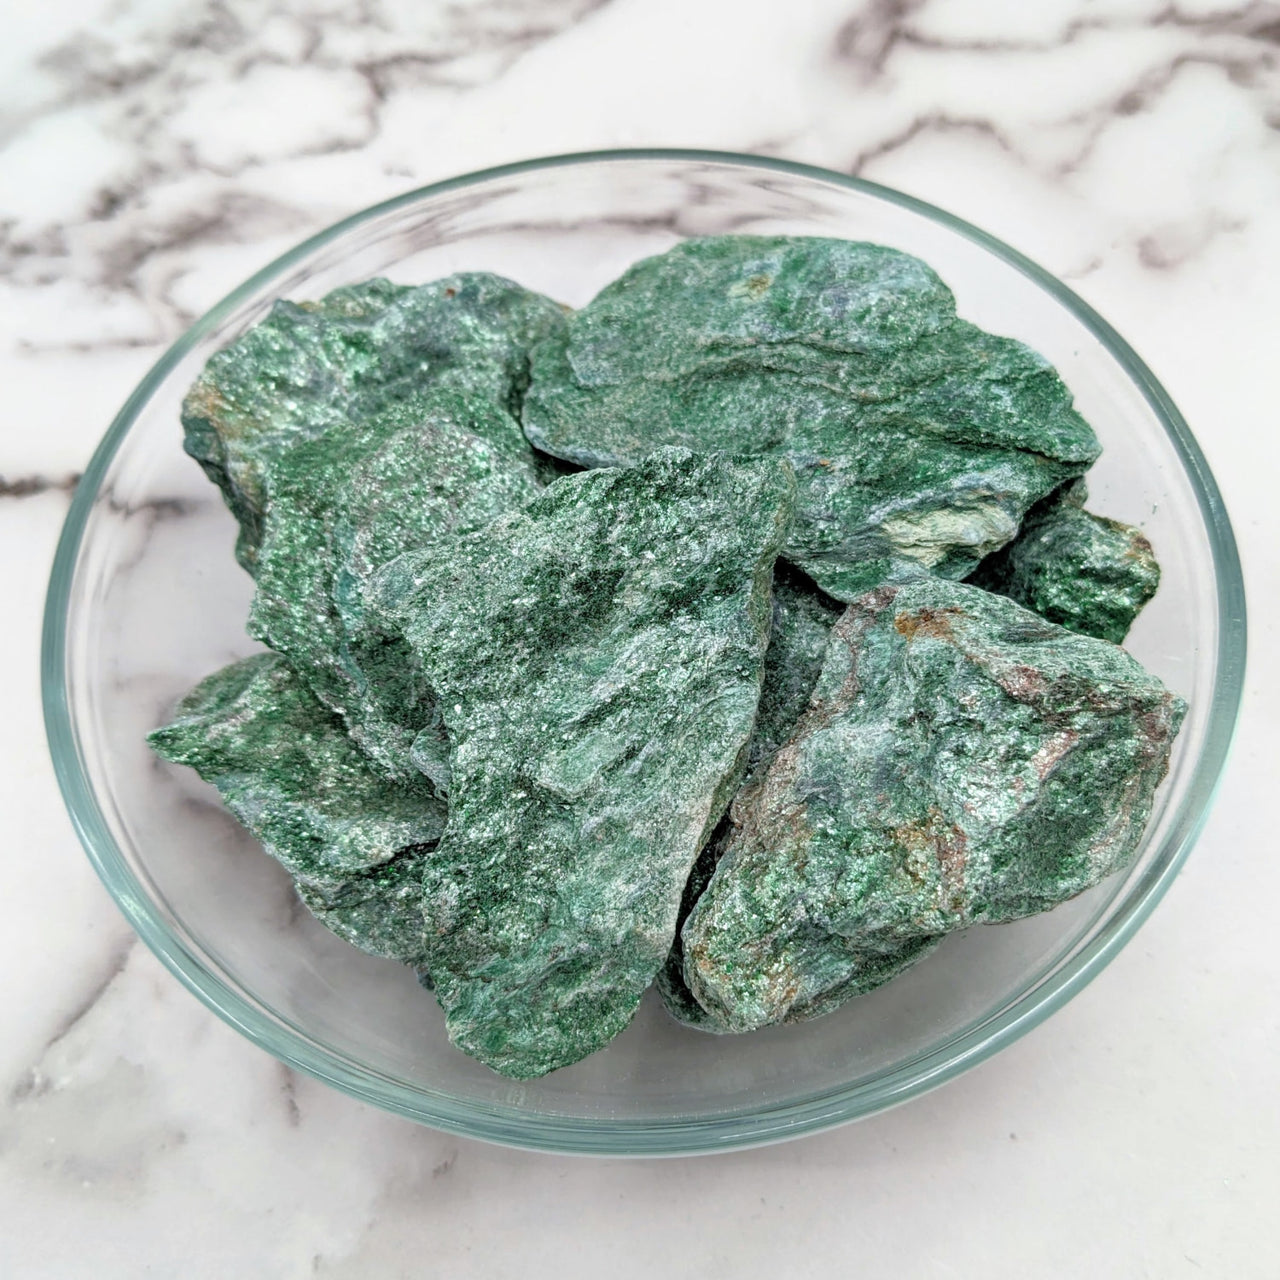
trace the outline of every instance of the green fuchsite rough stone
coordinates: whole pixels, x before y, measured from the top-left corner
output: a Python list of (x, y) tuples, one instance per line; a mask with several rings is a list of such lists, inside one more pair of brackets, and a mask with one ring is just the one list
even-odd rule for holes
[(384, 864), (351, 876), (333, 890), (299, 881), (294, 882), (300, 899), (318, 920), (340, 937), (364, 952), (414, 965), (420, 964), (423, 952), (422, 881), (425, 863), (432, 853), (433, 845), (408, 846)]
[(378, 279), (336, 290), (317, 303), (277, 302), (267, 317), (212, 358), (185, 398), (182, 415), (186, 448), (221, 489), (241, 528), (236, 554), (245, 568), (254, 573), (266, 512), (272, 501), (272, 474), (296, 445), (333, 432), (342, 433), (396, 407), (403, 409), (429, 389), (449, 389), (463, 394), (474, 407), (481, 403), (516, 414), (529, 376), (530, 347), (565, 325), (561, 306), (506, 279), (485, 273), (462, 273), (425, 285), (409, 287)]
[(803, 237), (724, 236), (686, 241), (662, 255), (637, 263), (537, 346), (522, 416), (526, 434), (538, 449), (587, 467), (632, 464), (660, 445), (786, 457), (798, 476), (797, 519), (784, 553), (836, 598), (852, 600), (906, 560), (957, 579), (1011, 539), (1028, 507), (1091, 465), (1100, 448), (1051, 365), (1028, 347), (958, 320), (951, 292), (925, 263), (895, 250), (866, 243)]
[(843, 606), (779, 562), (774, 575), (770, 640), (765, 659), (760, 701), (748, 756), (748, 774), (753, 772), (789, 739), (806, 708), (821, 671), (832, 628), (843, 612)]
[(1026, 518), (1018, 538), (983, 562), (968, 581), (1017, 601), (1054, 622), (1077, 632), (1118, 643), (1123, 641), (1137, 615), (1159, 588), (1160, 571), (1149, 540), (1135, 527), (1085, 511), (1083, 504), (1088, 494), (1083, 481), (1077, 481), (1037, 505)]
[(325, 924), (362, 950), (416, 963), (422, 954), (422, 867), (445, 828), (446, 811), (425, 777), (403, 785), (381, 779), (345, 733), (341, 720), (325, 709), (283, 659), (272, 653), (242, 660), (210, 676), (180, 703), (172, 723), (149, 734), (150, 745), (165, 759), (191, 767), (216, 788), (230, 811), (292, 875), (304, 902)]
[(716, 1029), (740, 1031), (821, 1013), (897, 972), (937, 936), (969, 925), (1009, 920), (1051, 908), (1124, 866), (1136, 849), (1186, 706), (1120, 648), (1055, 626), (1011, 601), (967, 585), (922, 575), (899, 585), (883, 585), (853, 604), (835, 627), (811, 705), (791, 741), (735, 800), (719, 863), (683, 927), (684, 981)]
[[(940, 946), (944, 934), (891, 942), (874, 941), (863, 947), (836, 940), (825, 947), (816, 939), (808, 940), (805, 957), (804, 999), (796, 998), (784, 1011), (759, 1022), (743, 1018), (737, 1005), (729, 1008), (716, 1003), (706, 1008), (690, 990), (686, 980), (682, 944), (678, 942), (655, 983), (667, 1012), (679, 1023), (713, 1034), (732, 1034), (756, 1029), (774, 1022), (801, 1022), (830, 1013), (855, 996), (867, 994), (908, 970)], [(699, 859), (699, 866), (705, 869), (697, 881), (691, 878), (689, 899), (682, 907), (681, 928), (698, 900), (692, 895), (705, 889), (716, 864)]]
[(677, 1021), (701, 1030), (717, 1032), (722, 1029), (719, 1020), (707, 1011), (692, 994), (685, 980), (682, 935), (685, 923), (713, 876), (730, 829), (729, 819), (726, 815), (699, 854), (690, 872), (681, 897), (672, 944), (661, 968), (655, 977), (654, 985), (667, 1012)]
[(685, 879), (741, 777), (757, 705), (770, 620), (770, 575), (793, 514), (794, 480), (785, 461), (696, 455), (684, 449), (661, 449), (635, 468), (592, 470), (558, 480), (527, 506), (470, 535), (397, 558), (375, 575), (365, 603), (385, 635), (402, 634), (439, 697), (450, 746), (449, 819), (442, 842), (425, 866), (423, 885), (428, 948), (424, 957), (455, 1044), (506, 1075), (531, 1078), (586, 1056), (623, 1030), (670, 949)]
[(816, 1017), (904, 972), (954, 930), (1046, 911), (1127, 864), (1139, 842), (1186, 706), (1117, 646), (1160, 581), (1151, 546), (1137, 529), (1086, 512), (1083, 476), (1100, 447), (1054, 369), (1036, 351), (959, 319), (951, 291), (924, 262), (886, 246), (810, 237), (724, 236), (690, 240), (633, 266), (577, 314), (498, 276), (466, 272), (418, 287), (371, 279), (306, 304), (283, 303), (209, 361), (183, 403), (184, 446), (218, 485), (240, 526), (236, 557), (256, 581), (248, 631), (273, 650), (210, 675), (148, 739), (160, 757), (193, 767), (292, 877), (302, 902), (330, 929), (362, 950), (410, 964), (443, 1006), (450, 1038), (465, 1052), (513, 1079), (537, 1077), (599, 1050), (626, 1026), (651, 982), (678, 1021), (719, 1034)]
[[(844, 607), (779, 561), (774, 574), (771, 635), (765, 659), (760, 701), (748, 755), (746, 782), (789, 740), (806, 709), (821, 672), (832, 629), (843, 613)], [(683, 955), (679, 934), (688, 915), (711, 878), (731, 827), (727, 820), (722, 822), (699, 856), (686, 885), (679, 914), (676, 940), (655, 983), (669, 1012), (680, 1021), (708, 1030), (723, 1030), (689, 992), (683, 980)]]
[(324, 704), (343, 715), (354, 738), (386, 777), (405, 780), (417, 771), (412, 748), (417, 735), (439, 723), (433, 696), (404, 648), (362, 647), (352, 637), (361, 630), (363, 584), (376, 568), (400, 553), (478, 527), (532, 499), (540, 490), (532, 456), (516, 423), (505, 410), (449, 390), (434, 390), (346, 428), (299, 443), (270, 467), (272, 498), (256, 557), (256, 590), (248, 625), (249, 633), (287, 656)]

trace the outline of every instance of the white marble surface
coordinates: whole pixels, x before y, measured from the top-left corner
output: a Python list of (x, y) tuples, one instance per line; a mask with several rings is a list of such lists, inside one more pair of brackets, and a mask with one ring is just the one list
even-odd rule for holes
[[(1272, 386), (1280, 324), (1280, 5), (1148, 0), (328, 0), (14, 0), (0, 22), (0, 569), (5, 714), (0, 720), (0, 903), (0, 1275), (18, 1277), (306, 1277), (762, 1275), (1273, 1277), (1280, 1274), (1274, 1214), (1280, 1191), (1280, 961), (1274, 921), (1280, 886), (1275, 827), (1280, 693), (1274, 662), (1280, 591), (1280, 455)], [(293, 241), (355, 208), (436, 178), (534, 154), (639, 144), (705, 146), (780, 155), (860, 173), (946, 206), (1011, 242), (1070, 282), (1132, 340), (1184, 409), (1222, 484), (1243, 547), (1252, 611), (1250, 684), (1236, 750), (1213, 817), (1183, 876), (1132, 945), (1090, 988), (1044, 1026), (962, 1080), (891, 1114), (784, 1147), (685, 1162), (596, 1162), (509, 1152), (415, 1128), (290, 1074), (203, 1010), (133, 938), (80, 853), (46, 760), (38, 698), (38, 629), (47, 568), (74, 476), (132, 384), (195, 315)]]

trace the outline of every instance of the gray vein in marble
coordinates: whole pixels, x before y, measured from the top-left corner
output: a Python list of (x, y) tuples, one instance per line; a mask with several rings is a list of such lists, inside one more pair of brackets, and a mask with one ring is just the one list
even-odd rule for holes
[(923, 8), (927, 0), (871, 0), (864, 8), (840, 26), (835, 34), (833, 50), (836, 61), (854, 66), (871, 80), (883, 74), (887, 63), (897, 46), (909, 36), (908, 19)]
[(834, 44), (836, 59), (849, 62), (874, 75), (882, 75), (892, 54), (900, 46), (907, 45), (932, 52), (998, 54), (1052, 52), (1092, 34), (1138, 27), (1174, 27), (1201, 35), (1238, 37), (1270, 44), (1280, 44), (1280, 7), (1269, 0), (1255, 0), (1251, 3), (1206, 14), (1186, 14), (1173, 4), (1153, 16), (1131, 17), (1083, 16), (1069, 19), (1053, 39), (1012, 39), (1000, 37), (939, 37), (912, 26), (912, 19), (929, 8), (928, 0), (871, 0), (864, 10), (848, 20), (837, 31)]
[(120, 558), (115, 569), (116, 576), (124, 576), (138, 565), (147, 554), (150, 535), (159, 523), (187, 517), (212, 504), (187, 498), (159, 496), (141, 501), (126, 501), (116, 496), (112, 487), (108, 485), (100, 489), (95, 499), (95, 508), (104, 508), (113, 516), (119, 518), (122, 524), (134, 523), (140, 526), (137, 535), (137, 544), (128, 555)]
[(107, 963), (88, 991), (75, 1008), (59, 1022), (58, 1026), (45, 1043), (42, 1052), (46, 1052), (60, 1041), (90, 1013), (114, 981), (123, 971), (139, 937), (131, 932), (113, 948)]
[(1104, 264), (1103, 257), (1096, 255), (1091, 255), (1087, 260), (1083, 261), (1078, 265), (1061, 270), (1057, 273), (1059, 278), (1064, 281), (1070, 281), (1083, 279), (1103, 268)]
[(1084, 130), (1082, 139), (1074, 151), (1054, 168), (1053, 175), (1062, 178), (1076, 172), (1093, 154), (1102, 137), (1113, 121), (1150, 110), (1157, 99), (1171, 88), (1181, 73), (1189, 67), (1204, 66), (1220, 68), (1233, 84), (1243, 87), (1254, 85), (1256, 71), (1275, 68), (1275, 57), (1267, 51), (1247, 58), (1185, 51), (1142, 73), (1134, 83), (1112, 98), (1064, 118), (1063, 123), (1082, 125)]
[[(170, 220), (146, 221), (149, 192), (182, 176), (206, 173), (232, 179), (264, 162), (251, 153), (240, 163), (224, 164), (198, 157), (169, 135), (169, 126), (190, 94), (225, 79), (242, 80), (259, 65), (303, 67), (358, 76), (369, 88), (364, 127), (359, 135), (305, 142), (289, 149), (287, 159), (363, 149), (378, 135), (381, 109), (395, 91), (428, 82), (454, 89), (474, 88), (501, 75), (525, 53), (605, 6), (609, 0), (483, 0), (479, 4), (446, 6), (434, 11), (434, 26), (404, 31), (373, 2), (366, 13), (291, 14), (282, 8), (263, 13), (247, 3), (207, 0), (200, 14), (158, 21), (133, 48), (114, 48), (105, 32), (80, 33), (43, 54), (39, 64), (62, 82), (62, 90), (38, 109), (0, 121), (0, 145), (42, 117), (95, 102), (114, 115), (114, 133), (136, 148), (132, 171), (95, 193), (85, 220), (46, 226), (33, 234), (16, 234), (13, 221), (0, 218), (0, 275), (20, 284), (42, 285), (77, 271), (66, 235), (91, 223), (113, 223), (125, 215), (143, 225), (96, 247), (96, 284), (109, 289), (137, 290), (137, 269), (157, 253), (176, 252), (193, 243), (240, 242), (262, 236), (264, 217), (279, 229), (313, 228), (306, 211), (238, 192), (219, 193), (210, 209), (185, 209)], [(299, 22), (306, 35), (304, 46), (293, 60), (257, 47), (258, 34), (272, 16)], [(377, 42), (385, 47), (353, 56), (341, 54), (342, 38)], [(169, 339), (191, 321), (189, 315), (171, 315), (154, 341)], [(34, 257), (45, 263), (33, 278), (25, 278), (20, 267)]]
[(280, 1081), (280, 1092), (284, 1101), (286, 1121), (289, 1128), (296, 1128), (302, 1123), (302, 1113), (297, 1100), (297, 1084), (298, 1078), (296, 1072), (283, 1062), (277, 1062), (276, 1068)]
[(38, 1098), (50, 1088), (49, 1078), (38, 1067), (34, 1066), (27, 1069), (9, 1091), (6, 1100), (9, 1107), (16, 1107), (30, 1099)]
[[(110, 16), (99, 30), (61, 42), (41, 60), (58, 85), (46, 101), (2, 125), (11, 137), (40, 118), (91, 104), (131, 154), (97, 191), (86, 191), (84, 214), (33, 226), (0, 220), (0, 275), (17, 288), (67, 281), (137, 300), (140, 314), (134, 331), (91, 339), (19, 339), (19, 349), (47, 353), (145, 347), (174, 338), (195, 317), (173, 292), (195, 253), (212, 245), (252, 244), (274, 237), (298, 237), (317, 226), (319, 210), (303, 196), (269, 196), (242, 188), (251, 172), (310, 156), (373, 149), (384, 109), (395, 99), (427, 89), (453, 93), (493, 83), (528, 52), (595, 14), (608, 0), (487, 0), (441, 9), (431, 22), (409, 28), (372, 0), (324, 16), (273, 5), (264, 13), (241, 0), (204, 0), (194, 13), (157, 15), (129, 42), (118, 36)], [(980, 135), (1048, 182), (1076, 173), (1114, 120), (1145, 110), (1186, 65), (1211, 64), (1257, 100), (1260, 117), (1280, 128), (1280, 103), (1258, 87), (1275, 68), (1274, 46), (1280, 38), (1280, 6), (1260, 0), (1209, 14), (1187, 14), (1172, 5), (1146, 17), (1076, 14), (1049, 37), (942, 36), (928, 30), (938, 0), (872, 0), (857, 7), (829, 38), (831, 72), (852, 69), (864, 86), (895, 74), (896, 56), (909, 50), (926, 57), (964, 55), (990, 60), (1040, 56), (1115, 32), (1168, 31), (1185, 43), (1157, 66), (1136, 70), (1133, 83), (1072, 115), (1033, 126), (948, 105), (945, 92), (928, 110), (867, 128), (845, 167), (860, 173), (923, 137), (950, 131)], [(366, 102), (352, 104), (335, 132), (323, 120), (271, 156), (248, 151), (231, 160), (197, 154), (173, 129), (187, 99), (224, 80), (240, 83), (262, 66), (356, 78), (366, 86)], [(1046, 127), (1074, 134), (1064, 159), (1036, 164), (1037, 137)], [(1160, 247), (1141, 248), (1142, 228), (1128, 241), (1142, 266), (1182, 259)], [(291, 24), (297, 36), (289, 48), (262, 33), (273, 21)], [(759, 145), (766, 153), (787, 149), (786, 136)], [(382, 172), (416, 175), (386, 160)], [(152, 198), (157, 190), (171, 193), (170, 208)]]
[(8, 1091), (7, 1104), (14, 1106), (42, 1095), (51, 1087), (51, 1082), (40, 1066), (46, 1055), (88, 1017), (123, 972), (139, 940), (137, 935), (130, 932), (113, 946), (104, 965), (75, 1006), (59, 1021), (39, 1052), (37, 1063), (26, 1070)]
[[(484, 54), (497, 54), (497, 63), (480, 74), (442, 76), (435, 81), (455, 87), (475, 87), (505, 70), (520, 55), (606, 5), (610, 0), (483, 0), (479, 3), (442, 6), (434, 15), (435, 31), (423, 25), (405, 36), (378, 0), (354, 5), (347, 13), (332, 9), (320, 14), (274, 6), (268, 10), (243, 0), (204, 0), (201, 13), (189, 16), (175, 15), (168, 30), (149, 30), (151, 48), (134, 48), (132, 62), (100, 32), (79, 32), (41, 55), (40, 64), (63, 79), (65, 89), (39, 112), (16, 117), (23, 126), (38, 115), (79, 103), (114, 97), (133, 89), (157, 86), (175, 96), (196, 86), (189, 77), (174, 74), (173, 59), (184, 52), (213, 55), (226, 61), (233, 78), (241, 78), (260, 65), (353, 70), (369, 81), (374, 99), (384, 101), (389, 95), (396, 70), (408, 68), (434, 79), (439, 69), (473, 60)], [(262, 29), (273, 17), (293, 21), (301, 30), (304, 43), (293, 58), (254, 45)], [(383, 52), (347, 59), (325, 50), (342, 36), (369, 35), (381, 35), (388, 48)], [(432, 48), (413, 47), (414, 39), (434, 44)], [(0, 142), (8, 135), (0, 121)], [(128, 13), (127, 3), (116, 14)]]
[[(980, 117), (960, 117), (941, 112), (932, 112), (915, 118), (902, 130), (867, 147), (856, 154), (849, 165), (849, 173), (860, 176), (871, 163), (908, 145), (923, 134), (933, 132), (965, 132), (974, 133), (990, 139), (1003, 151), (1018, 157), (1017, 150), (1002, 130), (991, 120)], [(1023, 163), (1028, 163), (1024, 157), (1019, 156)]]
[(1176, 269), (1201, 252), (1214, 240), (1222, 235), (1238, 233), (1247, 227), (1246, 220), (1225, 217), (1213, 210), (1203, 225), (1190, 235), (1150, 233), (1141, 236), (1137, 242), (1138, 259), (1142, 266), (1158, 271), (1167, 271)]
[[(511, 30), (495, 29), (473, 20), (473, 14), (482, 18), (487, 13), (498, 16), (506, 12), (520, 12), (522, 6), (498, 3), (465, 7), (451, 6), (449, 13), (460, 25), (457, 34), (458, 44), (449, 49), (425, 53), (406, 51), (353, 64), (355, 69), (367, 79), (376, 101), (384, 103), (403, 82), (403, 74), (408, 70), (412, 79), (454, 88), (470, 88), (488, 78), (465, 74), (465, 63), (477, 53), (498, 46), (499, 60), (492, 74), (499, 75), (522, 54), (607, 5), (611, 0), (556, 0), (541, 7), (554, 11), (540, 21), (535, 17)], [(524, 9), (535, 10), (541, 6), (525, 4)]]
[[(1189, 67), (1217, 67), (1232, 85), (1245, 90), (1270, 89), (1278, 99), (1276, 43), (1280, 43), (1280, 5), (1263, 0), (1207, 14), (1186, 14), (1173, 4), (1148, 17), (1087, 15), (1070, 18), (1052, 38), (1029, 39), (986, 36), (937, 36), (922, 28), (919, 21), (934, 11), (928, 0), (873, 0), (836, 31), (831, 52), (836, 64), (852, 67), (866, 85), (889, 76), (895, 54), (908, 47), (926, 55), (969, 54), (995, 60), (1014, 56), (1047, 54), (1110, 32), (1163, 29), (1185, 33), (1195, 43), (1136, 71), (1129, 85), (1047, 125), (1068, 128), (1078, 135), (1065, 157), (1052, 164), (1038, 163), (998, 120), (989, 116), (938, 109), (921, 112), (891, 132), (862, 146), (846, 164), (850, 173), (863, 174), (878, 161), (931, 134), (964, 133), (984, 137), (1020, 165), (1052, 182), (1072, 177), (1092, 156), (1114, 122), (1150, 110)], [(1184, 264), (1220, 235), (1240, 231), (1246, 222), (1210, 208), (1197, 228), (1135, 232), (1130, 241), (1139, 266), (1164, 272)], [(1255, 91), (1266, 124), (1280, 129), (1280, 107)], [(1070, 273), (1080, 279), (1102, 264), (1096, 254)]]
[[(233, 190), (217, 194), (207, 206), (181, 211), (172, 221), (137, 227), (113, 243), (109, 260), (104, 262), (100, 283), (107, 288), (127, 289), (135, 287), (137, 270), (154, 254), (179, 252), (195, 244), (236, 243), (245, 238), (294, 231), (307, 224), (305, 216), (298, 211), (259, 196)], [(119, 192), (101, 192), (98, 199), (106, 202), (110, 210), (97, 220), (110, 220), (126, 203), (126, 194)]]
[(21, 476), (11, 478), (0, 473), (0, 499), (31, 497), (54, 491), (72, 495), (81, 477), (79, 472), (60, 477), (49, 477), (41, 474)]
[[(1172, 6), (1153, 19), (1128, 21), (1100, 18), (1080, 18), (1069, 21), (1055, 40), (960, 39), (928, 36), (909, 26), (909, 19), (925, 7), (921, 0), (873, 0), (866, 13), (848, 21), (836, 34), (833, 51), (837, 62), (848, 62), (873, 78), (884, 75), (893, 52), (904, 45), (935, 53), (973, 53), (995, 55), (1051, 52), (1077, 42), (1086, 34), (1136, 27), (1173, 26), (1207, 36), (1219, 36), (1268, 45), (1280, 42), (1280, 5), (1257, 3), (1211, 15), (1182, 15)], [(1075, 170), (1091, 153), (1102, 131), (1113, 117), (1132, 115), (1148, 107), (1155, 96), (1167, 89), (1184, 66), (1197, 65), (1219, 66), (1233, 83), (1247, 88), (1256, 84), (1259, 72), (1276, 69), (1276, 57), (1269, 48), (1234, 53), (1191, 50), (1180, 52), (1162, 64), (1142, 72), (1136, 82), (1110, 100), (1064, 118), (1061, 123), (1075, 123), (1090, 126), (1080, 147), (1057, 171), (1060, 177)], [(849, 170), (857, 175), (870, 162), (905, 146), (921, 134), (932, 131), (969, 130), (986, 135), (1012, 155), (1018, 151), (992, 119), (936, 111), (915, 118), (905, 128), (860, 150), (853, 158)]]
[(176, 496), (159, 496), (139, 501), (131, 501), (119, 498), (110, 484), (100, 489), (95, 499), (96, 504), (106, 507), (112, 514), (128, 519), (139, 516), (150, 521), (186, 517), (215, 504), (213, 499), (208, 501)]

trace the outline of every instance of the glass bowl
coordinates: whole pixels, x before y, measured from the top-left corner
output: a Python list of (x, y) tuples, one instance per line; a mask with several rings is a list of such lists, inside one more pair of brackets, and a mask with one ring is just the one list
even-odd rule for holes
[[(54, 763), (73, 821), (95, 867), (138, 933), (180, 980), (221, 1017), (274, 1056), (357, 1097), (441, 1129), (526, 1147), (607, 1154), (700, 1152), (788, 1138), (878, 1111), (948, 1080), (1023, 1034), (1081, 989), (1125, 944), (1171, 882), (1200, 829), (1226, 754), (1241, 691), (1245, 643), (1243, 585), (1232, 532), (1212, 475), (1179, 413), (1131, 348), (1077, 296), (1013, 250), (936, 208), (872, 184), (804, 166), (734, 155), (657, 151), (572, 155), (502, 167), (424, 188), (356, 214), (298, 246), (228, 295), (159, 360), (111, 426), (79, 485), (55, 559), (44, 625), (44, 707)], [(650, 992), (632, 1026), (604, 1051), (540, 1080), (518, 1083), (499, 1077), (449, 1046), (440, 1010), (405, 967), (362, 955), (320, 927), (297, 902), (286, 879), (191, 771), (162, 764), (143, 741), (196, 679), (255, 648), (242, 631), (252, 584), (231, 558), (235, 527), (218, 494), (181, 450), (179, 400), (210, 354), (262, 317), (276, 298), (310, 299), (377, 274), (410, 284), (473, 268), (501, 273), (571, 304), (580, 304), (632, 262), (684, 237), (726, 232), (817, 234), (875, 241), (920, 255), (954, 288), (962, 316), (1041, 350), (1060, 370), (1105, 448), (1090, 477), (1091, 507), (1146, 529), (1164, 568), (1160, 592), (1135, 625), (1127, 647), (1191, 705), (1139, 855), (1129, 870), (1043, 917), (953, 935), (932, 957), (882, 989), (814, 1022), (735, 1037), (710, 1036), (672, 1023)]]

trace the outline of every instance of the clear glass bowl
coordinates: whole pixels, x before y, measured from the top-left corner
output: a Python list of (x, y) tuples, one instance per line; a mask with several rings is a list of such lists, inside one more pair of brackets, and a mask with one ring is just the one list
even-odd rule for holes
[[(747, 157), (687, 152), (623, 152), (552, 158), (496, 169), (424, 188), (355, 215), (297, 247), (235, 290), (161, 358), (111, 426), (79, 485), (55, 560), (45, 620), (43, 676), (48, 738), (66, 802), (92, 862), (134, 927), (172, 972), (221, 1017), (276, 1057), (358, 1097), (432, 1126), (526, 1147), (611, 1154), (699, 1152), (792, 1137), (880, 1110), (942, 1083), (1012, 1041), (1078, 992), (1132, 935), (1176, 874), (1203, 822), (1227, 749), (1241, 692), (1245, 644), (1243, 584), (1229, 521), (1205, 461), (1175, 406), (1127, 344), (1079, 298), (1015, 251), (941, 211), (887, 189), (818, 169)], [(309, 299), (375, 275), (416, 283), (468, 268), (498, 272), (577, 305), (632, 262), (688, 236), (726, 232), (821, 234), (886, 243), (923, 257), (955, 289), (963, 317), (1030, 343), (1056, 364), (1106, 448), (1090, 479), (1093, 509), (1143, 526), (1163, 563), (1163, 586), (1134, 629), (1128, 647), (1191, 705), (1139, 856), (1127, 872), (1041, 918), (958, 934), (906, 976), (820, 1020), (739, 1037), (711, 1037), (670, 1022), (650, 992), (632, 1026), (606, 1050), (537, 1082), (508, 1082), (448, 1045), (439, 1008), (405, 968), (362, 955), (322, 929), (297, 902), (286, 879), (191, 772), (159, 763), (142, 740), (198, 678), (255, 647), (243, 633), (251, 582), (232, 560), (233, 522), (215, 490), (180, 449), (179, 400), (209, 355), (263, 316), (275, 298)]]

